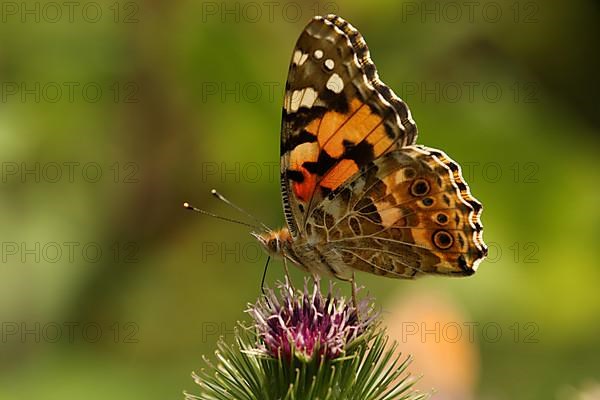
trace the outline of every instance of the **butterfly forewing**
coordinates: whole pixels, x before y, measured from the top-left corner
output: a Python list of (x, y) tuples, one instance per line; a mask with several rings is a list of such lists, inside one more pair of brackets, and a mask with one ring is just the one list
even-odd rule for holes
[(392, 91), (379, 81), (375, 66), (371, 61), (365, 41), (356, 29), (340, 18), (335, 16), (314, 18), (301, 34), (293, 53), (289, 71), (283, 109), (281, 143), (282, 186), (286, 219), (293, 237), (297, 237), (302, 234), (309, 214), (327, 194), (341, 185), (361, 168), (389, 151), (414, 143), (417, 131), (407, 106)]

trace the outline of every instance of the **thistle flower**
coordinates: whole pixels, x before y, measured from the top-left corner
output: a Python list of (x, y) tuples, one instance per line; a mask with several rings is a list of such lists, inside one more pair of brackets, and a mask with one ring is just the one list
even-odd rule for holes
[(299, 399), (409, 400), (426, 399), (426, 395), (420, 394), (412, 389), (415, 380), (405, 373), (410, 359), (400, 360), (400, 354), (396, 354), (396, 343), (387, 347), (387, 336), (382, 328), (371, 299), (364, 299), (354, 306), (353, 302), (342, 298), (331, 283), (326, 297), (322, 295), (319, 281), (314, 281), (311, 292), (307, 280), (302, 291), (294, 290), (286, 279), (277, 292), (271, 289), (246, 311), (253, 318), (253, 324), (249, 326), (241, 324), (235, 332), (236, 346), (230, 346), (222, 340), (218, 341), (216, 355), (219, 362), (215, 365), (205, 358), (208, 368), (201, 370), (199, 375), (192, 375), (203, 392), (198, 396), (186, 393), (186, 399), (209, 399), (264, 400)]
[(275, 358), (280, 356), (288, 362), (295, 357), (308, 363), (315, 358), (333, 359), (345, 353), (348, 347), (375, 322), (375, 314), (367, 299), (360, 302), (356, 307), (344, 298), (334, 294), (332, 284), (326, 297), (322, 296), (319, 280), (315, 280), (311, 294), (308, 289), (309, 284), (306, 280), (303, 293), (296, 293), (286, 280), (286, 284), (279, 284), (279, 298), (273, 290), (268, 289), (266, 295), (247, 310), (254, 320), (254, 324), (260, 339), (259, 352)]

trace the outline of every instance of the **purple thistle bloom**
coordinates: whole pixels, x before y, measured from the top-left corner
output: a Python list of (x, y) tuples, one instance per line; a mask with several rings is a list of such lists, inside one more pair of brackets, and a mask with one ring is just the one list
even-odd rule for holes
[(331, 283), (326, 297), (321, 294), (319, 280), (314, 281), (312, 293), (308, 291), (309, 281), (305, 280), (303, 291), (293, 289), (286, 278), (285, 284), (279, 283), (279, 296), (271, 289), (247, 310), (254, 320), (259, 339), (259, 352), (272, 357), (281, 357), (288, 361), (294, 356), (306, 362), (313, 360), (315, 356), (330, 359), (336, 358), (344, 354), (350, 344), (368, 329), (376, 319), (376, 314), (368, 299), (362, 300), (357, 307), (333, 291), (333, 287)]

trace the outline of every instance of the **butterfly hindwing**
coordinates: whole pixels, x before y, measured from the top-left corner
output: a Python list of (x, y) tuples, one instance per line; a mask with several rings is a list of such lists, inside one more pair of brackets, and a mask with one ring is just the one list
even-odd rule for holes
[(470, 275), (474, 273), (478, 264), (488, 252), (481, 236), (482, 228), (480, 221), (481, 204), (471, 196), (461, 174), (459, 166), (441, 151), (421, 146), (410, 146), (386, 154), (365, 168), (351, 180), (341, 186), (313, 211), (307, 225), (307, 242), (325, 242), (321, 251), (327, 264), (333, 266), (338, 277), (348, 279), (354, 269), (395, 278), (411, 278), (421, 274)]
[(314, 17), (303, 31), (294, 50), (286, 84), (282, 121), (281, 146), (281, 177), (284, 211), (290, 232), (295, 239), (301, 236), (305, 229), (308, 215), (324, 200), (327, 195), (342, 185), (362, 168), (388, 152), (415, 143), (417, 131), (407, 106), (386, 86), (378, 78), (375, 66), (370, 59), (368, 48), (360, 33), (344, 20), (336, 16)]

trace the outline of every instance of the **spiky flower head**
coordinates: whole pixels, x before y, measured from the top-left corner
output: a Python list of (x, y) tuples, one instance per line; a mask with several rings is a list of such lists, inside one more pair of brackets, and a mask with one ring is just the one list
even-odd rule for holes
[(333, 359), (345, 354), (347, 348), (374, 323), (376, 314), (367, 298), (356, 305), (335, 293), (331, 284), (325, 297), (321, 292), (320, 280), (314, 279), (311, 292), (309, 283), (306, 279), (303, 291), (295, 291), (288, 282), (279, 285), (279, 295), (273, 290), (269, 289), (264, 296), (247, 310), (252, 317), (261, 342), (258, 350), (264, 354), (276, 358), (280, 356), (288, 362), (294, 357), (307, 362), (317, 358)]

